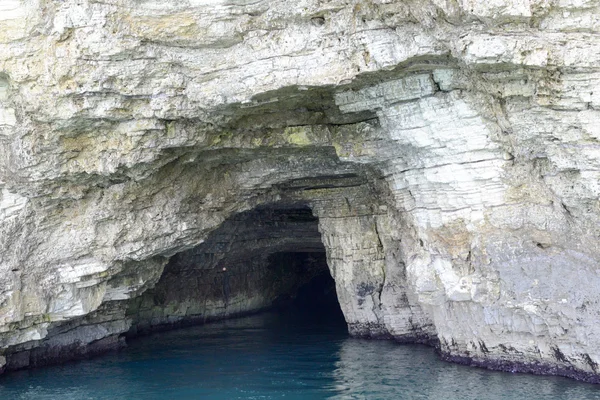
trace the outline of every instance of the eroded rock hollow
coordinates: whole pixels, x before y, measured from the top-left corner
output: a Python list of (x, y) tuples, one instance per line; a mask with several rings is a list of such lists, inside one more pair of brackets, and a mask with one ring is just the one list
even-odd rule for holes
[(335, 279), (336, 293), (351, 334), (435, 344), (445, 359), (499, 369), (557, 374), (598, 382), (600, 355), (600, 175), (600, 39), (600, 8), (595, 0), (375, 1), (188, 0), (173, 2), (153, 0), (10, 0), (0, 3), (0, 369), (17, 369), (120, 347), (123, 335), (254, 312), (284, 302), (303, 284), (326, 272)]

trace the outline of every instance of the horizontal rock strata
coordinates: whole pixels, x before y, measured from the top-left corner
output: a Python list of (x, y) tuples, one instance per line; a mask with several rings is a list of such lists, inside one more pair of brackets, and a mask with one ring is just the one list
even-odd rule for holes
[[(437, 344), (445, 359), (483, 366), (563, 375), (596, 382), (600, 371), (600, 290), (600, 124), (600, 8), (592, 0), (388, 1), (189, 0), (174, 2), (150, 0), (10, 0), (0, 3), (0, 369), (22, 368), (64, 358), (66, 354), (85, 355), (120, 346), (125, 332), (251, 312), (268, 306), (312, 276), (310, 268), (299, 278), (289, 254), (302, 253), (307, 266), (324, 255), (351, 334)], [(231, 292), (224, 289), (222, 267), (227, 268)]]

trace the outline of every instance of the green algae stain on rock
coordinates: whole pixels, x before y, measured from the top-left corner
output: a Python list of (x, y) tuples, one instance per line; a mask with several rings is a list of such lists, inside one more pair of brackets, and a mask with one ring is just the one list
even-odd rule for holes
[(312, 143), (307, 134), (307, 129), (304, 127), (289, 127), (284, 130), (283, 135), (284, 138), (288, 143), (299, 146), (304, 146), (311, 145)]

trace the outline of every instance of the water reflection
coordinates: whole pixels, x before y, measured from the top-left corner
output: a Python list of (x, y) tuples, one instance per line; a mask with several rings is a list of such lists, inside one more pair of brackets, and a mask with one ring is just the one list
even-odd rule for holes
[(433, 349), (418, 345), (400, 345), (385, 341), (370, 341), (354, 339), (347, 339), (340, 345), (339, 357), (334, 374), (336, 393), (332, 398), (337, 399), (418, 399), (474, 400), (485, 399), (491, 400), (522, 399), (600, 399), (600, 387), (557, 377), (547, 377), (489, 371), (482, 369), (451, 364), (440, 361)]
[(0, 377), (0, 399), (41, 399), (45, 400), (98, 399), (303, 399), (491, 399), (600, 399), (600, 387), (562, 378), (493, 372), (446, 363), (439, 360), (432, 349), (424, 346), (399, 345), (393, 342), (350, 339), (339, 322), (331, 319), (309, 319), (290, 313), (282, 315), (269, 314), (153, 335), (133, 342), (126, 351), (90, 360), (53, 367), (21, 372)]

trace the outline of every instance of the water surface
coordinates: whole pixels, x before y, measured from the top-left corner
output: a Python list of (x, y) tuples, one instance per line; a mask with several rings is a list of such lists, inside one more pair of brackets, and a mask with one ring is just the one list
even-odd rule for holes
[(266, 314), (152, 335), (131, 341), (127, 350), (97, 358), (63, 365), (13, 373), (0, 378), (0, 399), (208, 399), (498, 399), (600, 399), (600, 387), (563, 378), (496, 372), (446, 363), (439, 360), (431, 348), (415, 345), (399, 345), (393, 342), (350, 339), (338, 318), (327, 316), (313, 318), (289, 312), (285, 314)]

